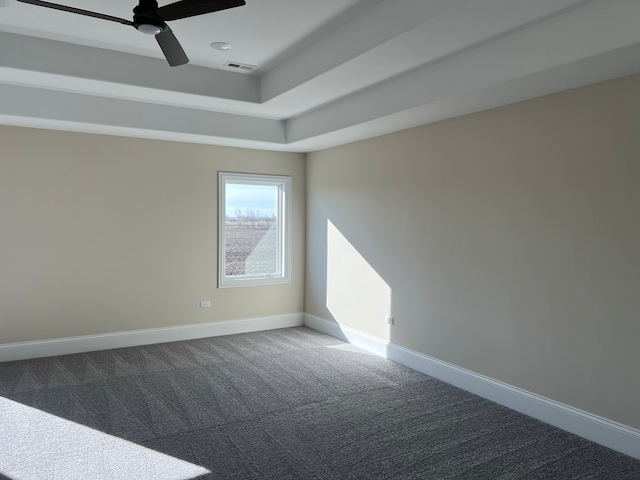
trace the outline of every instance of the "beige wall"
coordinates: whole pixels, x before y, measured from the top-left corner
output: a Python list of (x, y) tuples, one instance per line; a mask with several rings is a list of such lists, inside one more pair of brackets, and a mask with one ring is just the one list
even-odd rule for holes
[[(0, 344), (7, 343), (277, 315), (303, 311), (305, 166), (303, 155), (8, 127), (0, 127)], [(218, 170), (292, 175), (294, 202), (292, 284), (254, 288), (217, 289), (217, 174)], [(199, 309), (199, 300), (211, 300), (211, 309)]]
[[(311, 154), (307, 163), (307, 258), (306, 311), (377, 337), (636, 428), (640, 428), (640, 186), (640, 76), (632, 76)], [(389, 329), (382, 323), (388, 309), (395, 317), (396, 325)]]
[[(640, 76), (633, 76), (308, 155), (306, 166), (307, 275), (304, 290), (305, 161), (301, 155), (7, 127), (0, 127), (0, 344), (7, 343), (247, 318), (307, 311), (371, 335), (640, 429), (640, 189)], [(292, 175), (294, 188), (293, 281), (291, 285), (217, 290), (217, 170)], [(395, 315), (396, 325), (389, 329), (382, 321), (387, 314)], [(212, 309), (198, 309), (198, 300), (212, 300)]]

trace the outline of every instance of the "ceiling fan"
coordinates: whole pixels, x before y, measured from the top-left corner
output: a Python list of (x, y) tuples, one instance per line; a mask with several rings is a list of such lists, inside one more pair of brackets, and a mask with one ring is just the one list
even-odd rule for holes
[(40, 0), (16, 0), (20, 2), (92, 17), (132, 26), (142, 33), (154, 35), (170, 66), (180, 66), (190, 61), (166, 21), (176, 20), (180, 19), (214, 12), (245, 5), (245, 0), (183, 0), (160, 7), (156, 0), (139, 0), (139, 4), (133, 9), (134, 15), (132, 21), (112, 16)]

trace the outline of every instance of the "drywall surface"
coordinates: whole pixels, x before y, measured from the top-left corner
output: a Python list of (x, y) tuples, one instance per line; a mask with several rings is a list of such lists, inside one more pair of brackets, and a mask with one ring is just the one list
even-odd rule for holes
[[(538, 394), (635, 428), (640, 426), (640, 168), (640, 76), (635, 75), (307, 155), (307, 225), (306, 312)], [(396, 317), (394, 327), (384, 325), (385, 315)]]
[[(0, 344), (279, 315), (303, 311), (305, 166), (303, 155), (20, 128), (0, 127)], [(292, 283), (287, 285), (217, 289), (218, 239), (217, 172), (225, 171), (291, 175), (293, 188)], [(199, 300), (211, 300), (211, 308), (199, 309)]]

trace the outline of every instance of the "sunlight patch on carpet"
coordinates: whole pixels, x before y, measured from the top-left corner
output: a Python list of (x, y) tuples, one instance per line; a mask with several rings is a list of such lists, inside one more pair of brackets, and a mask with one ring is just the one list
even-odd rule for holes
[(211, 472), (204, 468), (121, 439), (4, 398), (0, 396), (0, 473), (14, 480), (38, 479), (43, 480), (63, 479), (68, 480), (78, 479), (111, 480), (128, 478), (138, 480), (190, 480)]

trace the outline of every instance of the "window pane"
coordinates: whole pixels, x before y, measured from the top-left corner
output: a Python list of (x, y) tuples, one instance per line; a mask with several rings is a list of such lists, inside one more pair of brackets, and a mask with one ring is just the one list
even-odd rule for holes
[(278, 187), (270, 185), (254, 185), (227, 183), (225, 210), (226, 214), (225, 235), (225, 275), (280, 275), (278, 244)]
[(219, 259), (219, 287), (247, 286), (280, 283), (289, 283), (290, 279), (290, 189), (291, 177), (248, 174), (219, 173), (219, 216), (220, 220)]

